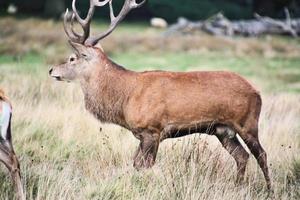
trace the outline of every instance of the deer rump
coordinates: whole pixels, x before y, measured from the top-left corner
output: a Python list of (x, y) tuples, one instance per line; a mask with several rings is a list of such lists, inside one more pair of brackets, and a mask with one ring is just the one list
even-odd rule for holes
[(227, 134), (231, 137), (237, 131), (235, 125), (243, 127), (245, 121), (253, 109), (257, 113), (257, 102), (260, 98), (258, 92), (244, 79), (235, 73), (229, 72), (188, 72), (184, 73), (176, 72), (163, 72), (158, 71), (154, 72), (145, 72), (139, 75), (137, 79), (136, 87), (132, 93), (124, 113), (128, 113), (127, 119), (129, 126), (139, 129), (159, 129), (161, 133), (160, 139), (184, 136), (191, 133)]
[(11, 113), (11, 107), (9, 103), (0, 100), (0, 132), (1, 134), (0, 141), (2, 140), (6, 141), (11, 139), (11, 135), (9, 125), (10, 127)]

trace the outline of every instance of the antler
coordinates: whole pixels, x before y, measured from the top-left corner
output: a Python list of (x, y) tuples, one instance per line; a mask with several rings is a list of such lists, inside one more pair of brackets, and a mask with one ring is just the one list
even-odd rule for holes
[[(71, 29), (68, 29), (67, 25), (68, 17), (68, 8), (64, 16), (64, 29), (67, 35), (70, 39), (71, 41), (79, 43), (84, 44), (85, 40), (89, 37), (90, 31), (90, 26), (91, 20), (93, 16), (95, 10), (95, 6), (104, 6), (111, 0), (106, 0), (99, 2), (99, 0), (90, 0), (90, 7), (87, 15), (85, 19), (82, 19), (79, 15), (75, 3), (76, 5), (76, 0), (74, 0), (72, 1), (72, 5), (73, 13), (71, 19)], [(83, 35), (76, 33), (73, 27), (75, 18), (76, 18), (77, 21), (81, 26), (83, 30)]]
[(121, 10), (117, 16), (116, 17), (113, 10), (112, 1), (112, 0), (109, 1), (110, 12), (110, 16), (111, 22), (109, 28), (104, 32), (94, 37), (89, 38), (86, 42), (87, 45), (91, 45), (93, 46), (97, 44), (99, 40), (103, 39), (104, 38), (109, 35), (124, 18), (131, 10), (139, 7), (143, 5), (146, 1), (146, 0), (141, 1), (143, 2), (137, 3), (136, 0), (125, 0), (124, 4)]
[[(72, 8), (73, 12), (70, 22), (71, 28), (69, 29), (67, 25), (68, 17), (68, 8), (66, 11), (64, 18), (64, 29), (67, 35), (72, 42), (74, 42), (92, 46), (96, 45), (99, 41), (109, 35), (131, 10), (139, 7), (143, 5), (147, 0), (143, 0), (142, 2), (138, 3), (134, 0), (125, 0), (124, 4), (121, 10), (116, 17), (114, 13), (112, 4), (112, 0), (105, 0), (101, 1), (97, 0), (90, 0), (90, 7), (87, 15), (85, 19), (83, 19), (80, 17), (76, 8), (76, 0), (73, 0), (72, 4)], [(110, 14), (110, 18), (111, 22), (107, 30), (102, 33), (98, 35), (93, 37), (89, 37), (90, 35), (90, 26), (91, 20), (94, 14), (95, 6), (101, 7), (107, 5), (105, 4), (109, 3)], [(76, 33), (73, 27), (75, 19), (81, 26), (83, 30), (83, 35)]]

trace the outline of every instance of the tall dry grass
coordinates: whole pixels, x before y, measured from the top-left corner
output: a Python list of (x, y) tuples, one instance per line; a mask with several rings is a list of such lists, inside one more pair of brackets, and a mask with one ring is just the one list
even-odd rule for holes
[[(17, 153), (20, 157), (27, 198), (38, 200), (69, 199), (168, 199), (250, 199), (267, 199), (268, 195), (262, 173), (252, 155), (248, 164), (245, 183), (239, 186), (235, 186), (236, 167), (234, 161), (213, 136), (199, 135), (167, 140), (161, 143), (156, 164), (152, 169), (137, 171), (132, 167), (132, 158), (138, 142), (131, 133), (116, 126), (98, 123), (84, 108), (82, 94), (78, 84), (70, 84), (52, 81), (47, 75), (47, 68), (43, 62), (39, 72), (31, 72), (0, 63), (0, 84), (8, 93), (13, 104), (13, 138)], [(286, 93), (263, 93), (263, 108), (260, 120), (259, 134), (261, 142), (267, 152), (274, 189), (273, 199), (300, 199), (300, 103), (300, 94)], [(298, 45), (274, 38), (263, 42), (255, 39), (233, 40), (226, 38), (215, 38), (208, 36), (163, 39), (151, 30), (147, 30), (146, 36), (137, 34), (117, 35), (104, 42), (104, 48), (109, 52), (134, 50), (140, 52), (157, 51), (156, 47), (160, 45), (160, 51), (186, 52), (191, 51), (220, 51), (228, 55), (258, 54), (262, 56), (274, 56), (298, 57), (300, 50)], [(0, 20), (1, 33), (0, 44), (0, 52), (11, 55), (19, 55), (29, 52), (48, 55), (46, 59), (56, 63), (65, 56), (65, 45), (63, 33), (58, 31), (60, 24), (31, 19), (18, 22), (14, 19)], [(3, 166), (0, 172), (0, 199), (14, 199), (14, 190)], [(265, 80), (256, 80), (254, 76), (253, 81), (262, 88)], [(29, 31), (35, 28), (41, 31)], [(256, 74), (260, 73), (259, 68)]]
[[(132, 166), (132, 157), (138, 142), (129, 132), (116, 126), (100, 124), (89, 114), (85, 111), (82, 99), (82, 95), (78, 84), (70, 84), (58, 82), (54, 82), (47, 77), (46, 70), (36, 75), (12, 74), (4, 79), (1, 84), (8, 91), (14, 106), (13, 130), (14, 142), (21, 160), (24, 181), (29, 199), (37, 199), (41, 200), (50, 199), (264, 199), (268, 196), (262, 174), (253, 156), (248, 163), (246, 181), (242, 186), (235, 186), (234, 181), (236, 173), (236, 167), (234, 161), (213, 136), (197, 135), (176, 139), (165, 140), (160, 146), (156, 165), (151, 170), (136, 171)], [(260, 137), (263, 147), (267, 150), (274, 188), (275, 199), (296, 199), (300, 197), (299, 186), (299, 128), (300, 114), (299, 95), (287, 94), (276, 94), (272, 95), (263, 95), (263, 107), (260, 124)], [(1, 173), (0, 190), (0, 199), (12, 199), (13, 191), (7, 176)]]

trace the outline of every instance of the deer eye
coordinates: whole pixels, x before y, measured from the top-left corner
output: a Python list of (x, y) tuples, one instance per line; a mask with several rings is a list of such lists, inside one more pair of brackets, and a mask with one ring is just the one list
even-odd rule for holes
[(75, 61), (75, 58), (74, 57), (70, 57), (69, 61), (71, 62)]

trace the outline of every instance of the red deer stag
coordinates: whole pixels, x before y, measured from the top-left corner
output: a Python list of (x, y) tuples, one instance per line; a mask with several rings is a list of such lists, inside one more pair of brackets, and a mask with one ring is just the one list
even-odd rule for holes
[(0, 88), (0, 128), (1, 132), (0, 141), (0, 161), (7, 167), (10, 172), (13, 181), (16, 189), (17, 195), (19, 200), (25, 200), (25, 196), (23, 190), (22, 182), (21, 179), (19, 162), (15, 154), (12, 143), (11, 128), (12, 107), (7, 98), (8, 97), (5, 97), (4, 93)]
[[(102, 122), (113, 123), (121, 126), (131, 131), (140, 143), (134, 158), (134, 167), (138, 169), (143, 167), (148, 168), (154, 165), (159, 143), (167, 138), (173, 138), (195, 133), (203, 133), (214, 134), (235, 160), (237, 165), (238, 180), (243, 180), (246, 166), (249, 155), (240, 143), (235, 134), (237, 132), (245, 142), (257, 160), (264, 174), (268, 188), (272, 188), (267, 164), (267, 156), (259, 141), (258, 134), (258, 122), (261, 109), (261, 98), (259, 92), (252, 87), (245, 79), (234, 73), (228, 72), (211, 72), (207, 71), (197, 72), (174, 72), (158, 71), (136, 72), (128, 70), (109, 59), (102, 49), (95, 47), (98, 41), (109, 35), (130, 10), (141, 6), (146, 0), (139, 3), (134, 0), (126, 0), (119, 14), (115, 16), (111, 0), (90, 0), (90, 6), (86, 19), (79, 17), (74, 0), (72, 4), (73, 13), (69, 27), (67, 10), (64, 19), (64, 28), (75, 54), (70, 56), (66, 63), (52, 67), (48, 73), (58, 81), (69, 81), (78, 80), (83, 91), (86, 109)], [(109, 3), (111, 23), (107, 31), (95, 36), (90, 36), (90, 24), (96, 6), (103, 6)], [(83, 34), (76, 33), (73, 27), (75, 19), (82, 26)]]

